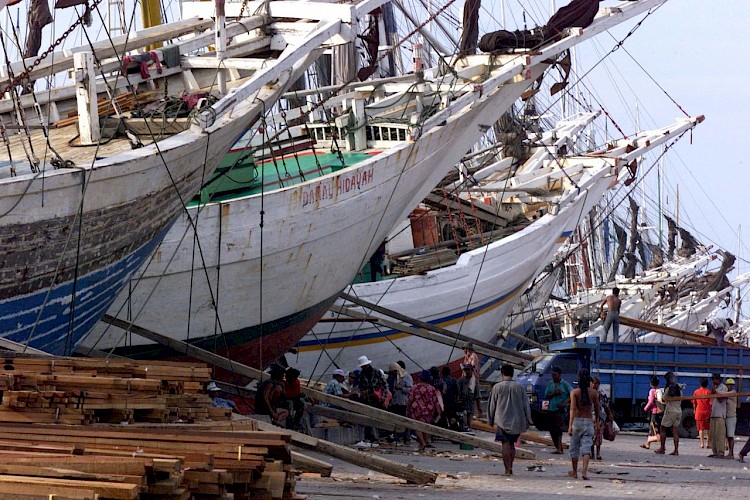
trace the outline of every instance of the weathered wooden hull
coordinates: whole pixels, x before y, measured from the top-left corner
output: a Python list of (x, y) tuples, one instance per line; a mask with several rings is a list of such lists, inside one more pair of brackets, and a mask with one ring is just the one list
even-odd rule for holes
[[(169, 226), (215, 168), (222, 156), (265, 108), (260, 102), (238, 102), (231, 116), (223, 116), (208, 133), (196, 127), (148, 146), (95, 160), (92, 164), (0, 179), (0, 298), (0, 336), (58, 355), (68, 355), (100, 318), (122, 288), (160, 242)], [(275, 85), (265, 87), (261, 94), (272, 100), (285, 90), (288, 74)]]

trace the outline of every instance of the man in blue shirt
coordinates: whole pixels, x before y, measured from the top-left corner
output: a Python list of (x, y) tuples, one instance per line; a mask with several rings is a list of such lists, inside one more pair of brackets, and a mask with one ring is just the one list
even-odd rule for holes
[(220, 397), (220, 389), (215, 382), (211, 382), (207, 385), (206, 389), (208, 393), (212, 400), (212, 406), (217, 408), (221, 408), (232, 409), (233, 411), (237, 411), (236, 405), (234, 401), (226, 399)]
[(570, 403), (570, 395), (572, 388), (569, 383), (562, 379), (562, 369), (555, 365), (552, 369), (552, 380), (548, 383), (545, 393), (545, 399), (549, 400), (547, 409), (548, 419), (548, 426), (551, 438), (555, 447), (553, 454), (563, 454), (562, 436), (564, 426), (567, 430), (568, 424), (566, 417), (567, 413), (566, 409)]

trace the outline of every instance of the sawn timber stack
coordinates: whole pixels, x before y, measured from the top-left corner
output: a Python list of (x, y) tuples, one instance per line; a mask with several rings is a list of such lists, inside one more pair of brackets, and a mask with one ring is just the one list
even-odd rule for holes
[(295, 479), (291, 464), (290, 436), (283, 432), (207, 430), (193, 430), (187, 425), (176, 425), (172, 431), (169, 425), (154, 427), (149, 424), (124, 427), (99, 425), (84, 426), (9, 424), (0, 429), (0, 446), (4, 459), (0, 467), (0, 494), (34, 489), (35, 493), (68, 495), (72, 498), (94, 498), (94, 495), (75, 496), (82, 492), (93, 492), (103, 499), (163, 498), (168, 499), (217, 498), (254, 499), (279, 498), (295, 498)]
[(0, 405), (0, 422), (87, 424), (98, 422), (194, 422), (229, 419), (230, 411), (212, 407), (210, 397), (204, 393), (205, 384), (212, 378), (208, 365), (171, 362), (140, 362), (121, 360), (48, 357), (5, 357), (0, 377), (0, 389), (3, 393)]

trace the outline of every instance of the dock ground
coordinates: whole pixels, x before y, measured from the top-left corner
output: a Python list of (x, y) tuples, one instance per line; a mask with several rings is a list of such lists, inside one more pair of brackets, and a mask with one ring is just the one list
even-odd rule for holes
[[(513, 477), (504, 477), (502, 459), (480, 449), (465, 452), (456, 444), (444, 441), (433, 442), (435, 449), (427, 454), (416, 453), (416, 445), (403, 445), (395, 449), (383, 446), (365, 451), (405, 464), (439, 473), (437, 483), (426, 486), (408, 485), (402, 480), (367, 470), (337, 459), (310, 452), (304, 452), (333, 464), (335, 470), (330, 478), (310, 477), (306, 474), (297, 481), (297, 493), (311, 500), (336, 498), (367, 499), (539, 499), (541, 495), (558, 495), (564, 498), (606, 498), (611, 500), (640, 498), (657, 499), (715, 500), (746, 499), (750, 497), (750, 456), (745, 458), (748, 463), (740, 463), (736, 460), (708, 458), (711, 449), (700, 449), (698, 439), (680, 439), (680, 456), (660, 455), (638, 447), (646, 438), (641, 434), (619, 434), (614, 442), (605, 441), (602, 451), (603, 461), (592, 460), (589, 470), (589, 481), (577, 480), (567, 477), (571, 467), (569, 455), (552, 455), (553, 448), (528, 442), (522, 446), (536, 453), (535, 460), (515, 460)], [(735, 457), (748, 437), (739, 437), (735, 447)], [(667, 454), (673, 450), (672, 440), (668, 437)], [(476, 432), (485, 439), (493, 439), (490, 434)]]

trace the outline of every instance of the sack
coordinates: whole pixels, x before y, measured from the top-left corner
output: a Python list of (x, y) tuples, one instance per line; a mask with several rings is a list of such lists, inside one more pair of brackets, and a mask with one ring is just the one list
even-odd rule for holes
[[(614, 421), (607, 421), (604, 426), (602, 432), (603, 438), (609, 441), (614, 441), (616, 436), (619, 431), (619, 427), (617, 425)], [(616, 432), (615, 430), (616, 427)]]

